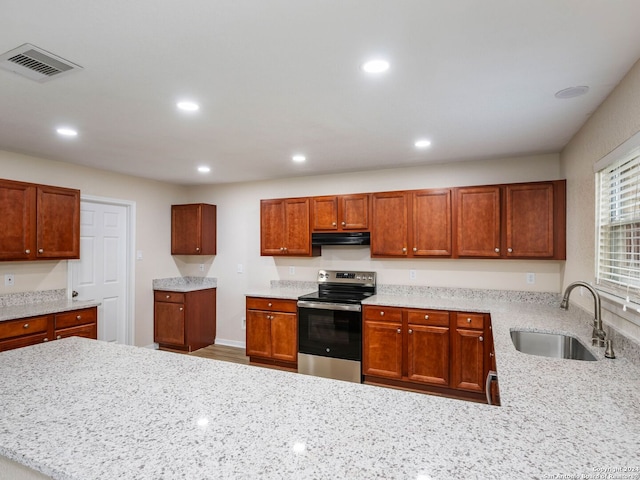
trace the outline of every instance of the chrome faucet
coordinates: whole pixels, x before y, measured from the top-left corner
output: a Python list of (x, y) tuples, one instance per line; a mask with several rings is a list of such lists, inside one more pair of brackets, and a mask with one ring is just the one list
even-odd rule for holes
[(569, 303), (569, 297), (572, 290), (577, 287), (584, 287), (594, 296), (594, 323), (592, 335), (592, 345), (596, 345), (600, 347), (604, 347), (606, 334), (603, 329), (603, 326), (601, 312), (601, 300), (597, 291), (588, 283), (581, 281), (577, 281), (567, 286), (560, 307), (568, 311)]

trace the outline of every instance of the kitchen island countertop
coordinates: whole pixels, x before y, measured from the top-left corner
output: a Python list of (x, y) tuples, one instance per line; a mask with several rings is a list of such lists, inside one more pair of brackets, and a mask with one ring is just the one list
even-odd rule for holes
[(86, 308), (99, 306), (101, 302), (93, 300), (60, 299), (53, 301), (39, 302), (20, 305), (4, 306), (0, 309), (0, 322), (5, 321), (59, 313)]
[(520, 303), (431, 299), (380, 295), (365, 301), (371, 304), (491, 312), (502, 406), (498, 407), (381, 387), (356, 384), (280, 371), (76, 338), (0, 353), (0, 399), (0, 455), (59, 480), (211, 478), (418, 479), (591, 478), (613, 472), (637, 479), (640, 475), (640, 369), (628, 359), (605, 360), (600, 349), (589, 348), (600, 358), (594, 363), (524, 355), (513, 348), (509, 333), (512, 328), (572, 333), (588, 343), (589, 327), (580, 309), (560, 310), (557, 306)]

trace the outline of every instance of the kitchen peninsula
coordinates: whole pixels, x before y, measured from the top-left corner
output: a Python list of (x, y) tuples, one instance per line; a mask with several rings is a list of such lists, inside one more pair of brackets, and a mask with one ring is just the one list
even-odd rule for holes
[[(576, 307), (564, 312), (555, 305), (481, 299), (457, 300), (455, 308), (491, 313), (502, 402), (500, 407), (286, 372), (76, 338), (0, 353), (1, 398), (0, 427), (0, 474), (25, 467), (20, 478), (53, 478), (59, 480), (193, 478), (306, 478), (337, 479), (551, 478), (555, 475), (592, 476), (606, 469), (640, 469), (640, 370), (629, 358), (604, 359), (601, 350), (592, 349), (599, 359), (594, 363), (530, 356), (516, 351), (510, 341), (510, 328), (572, 332), (586, 343), (589, 333), (588, 317)], [(379, 294), (367, 302), (433, 308), (452, 308), (451, 299)]]

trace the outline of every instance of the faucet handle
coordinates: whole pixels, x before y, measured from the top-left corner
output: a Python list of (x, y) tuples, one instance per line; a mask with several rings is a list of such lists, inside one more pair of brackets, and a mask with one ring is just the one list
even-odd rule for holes
[(605, 343), (605, 352), (604, 354), (605, 358), (611, 359), (615, 359), (616, 358), (614, 350), (613, 351), (612, 341), (611, 339), (607, 339)]

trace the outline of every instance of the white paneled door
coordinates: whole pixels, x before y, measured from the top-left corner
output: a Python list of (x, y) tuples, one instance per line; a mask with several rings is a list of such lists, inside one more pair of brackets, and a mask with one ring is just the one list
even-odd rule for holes
[(127, 267), (130, 256), (128, 250), (129, 240), (128, 206), (124, 205), (87, 200), (81, 200), (81, 209), (80, 248), (81, 260), (71, 261), (72, 289), (78, 292), (78, 299), (94, 299), (102, 302), (98, 309), (98, 339), (106, 341), (126, 344), (130, 343), (128, 311), (128, 293), (129, 271)]

